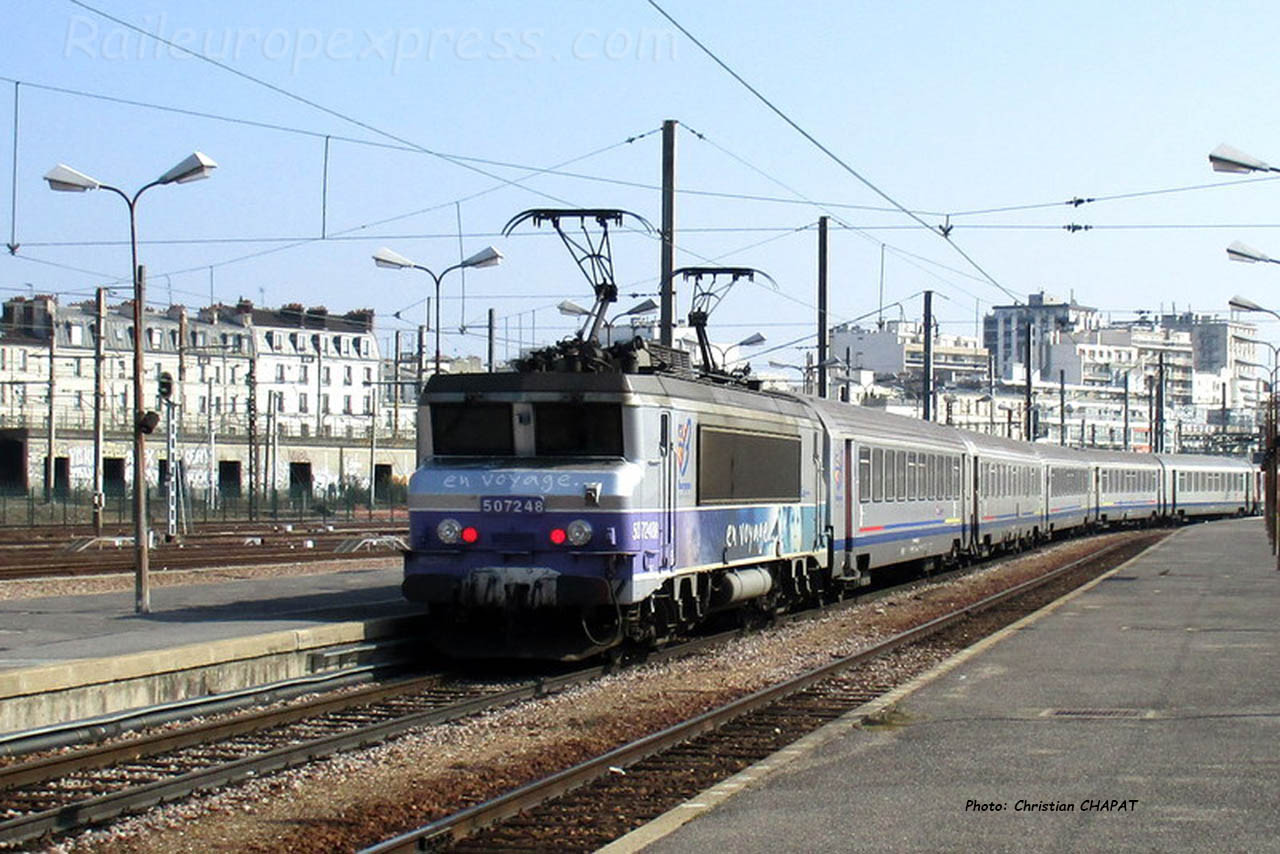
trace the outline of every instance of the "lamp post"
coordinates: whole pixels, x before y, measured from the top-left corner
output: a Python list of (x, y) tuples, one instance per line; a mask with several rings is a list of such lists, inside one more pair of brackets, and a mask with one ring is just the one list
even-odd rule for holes
[[(623, 317), (643, 314), (659, 308), (659, 304), (649, 297), (642, 301), (604, 321), (607, 345), (612, 345), (612, 328), (617, 321)], [(570, 300), (564, 300), (557, 304), (557, 309), (560, 314), (572, 317), (587, 317), (592, 316), (593, 312)]]
[(145, 283), (138, 261), (136, 215), (137, 203), (143, 193), (155, 186), (187, 183), (208, 177), (217, 164), (205, 154), (196, 151), (158, 178), (144, 185), (131, 196), (117, 187), (103, 183), (63, 164), (58, 164), (44, 176), (51, 190), (63, 192), (82, 192), (98, 189), (113, 192), (125, 201), (129, 211), (131, 258), (131, 272), (134, 294), (133, 379), (134, 413), (133, 429), (134, 483), (133, 509), (135, 548), (135, 608), (137, 613), (150, 613), (149, 567), (149, 538), (146, 500), (144, 402), (144, 315)]
[(805, 394), (810, 393), (812, 374), (820, 368), (829, 368), (841, 365), (840, 359), (829, 358), (820, 363), (805, 365), (800, 365), (770, 360), (768, 363), (771, 367), (797, 370), (801, 375)]
[(1212, 169), (1217, 172), (1235, 173), (1239, 174), (1257, 172), (1280, 172), (1280, 169), (1247, 154), (1224, 143), (1215, 148), (1208, 156)]
[[(1266, 467), (1266, 510), (1269, 515), (1268, 526), (1272, 547), (1277, 559), (1276, 569), (1280, 571), (1280, 508), (1277, 504), (1277, 452), (1277, 407), (1275, 385), (1275, 368), (1272, 368), (1267, 424), (1267, 440), (1264, 459)], [(1235, 310), (1267, 313), (1280, 320), (1280, 314), (1238, 295), (1229, 299), (1229, 307)], [(1232, 248), (1227, 249), (1231, 260), (1242, 260), (1250, 263), (1274, 260), (1238, 243), (1233, 243), (1241, 257), (1232, 254)], [(1273, 361), (1277, 351), (1273, 347)]]
[[(756, 332), (732, 344), (718, 345), (711, 342), (710, 346), (719, 352), (721, 368), (727, 369), (728, 363), (741, 361), (747, 357), (738, 357), (733, 360), (727, 360), (728, 351), (732, 348), (743, 348), (756, 347), (766, 342), (765, 335)], [(838, 360), (828, 359), (828, 365), (840, 364)]]
[(440, 343), (440, 287), (442, 278), (454, 269), (488, 267), (499, 265), (503, 257), (494, 247), (488, 246), (477, 253), (452, 266), (447, 267), (438, 275), (427, 267), (419, 264), (385, 247), (377, 250), (372, 256), (376, 266), (389, 269), (415, 269), (425, 272), (433, 279), (435, 291), (435, 375), (440, 373), (441, 352)]

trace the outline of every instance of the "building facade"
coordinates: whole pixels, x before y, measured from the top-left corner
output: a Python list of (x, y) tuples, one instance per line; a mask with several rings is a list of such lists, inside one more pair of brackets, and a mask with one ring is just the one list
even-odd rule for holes
[[(268, 310), (244, 300), (233, 306), (217, 305), (190, 312), (182, 306), (146, 312), (143, 336), (146, 399), (143, 408), (160, 413), (160, 422), (147, 444), (147, 480), (160, 489), (167, 483), (169, 433), (173, 434), (184, 485), (192, 495), (238, 497), (250, 491), (318, 495), (351, 488), (367, 489), (373, 476), (384, 491), (406, 480), (414, 464), (412, 444), (413, 408), (379, 406), (392, 397), (380, 379), (382, 363), (369, 310), (331, 316), (325, 309), (290, 305)], [(61, 306), (50, 296), (8, 299), (0, 323), (0, 487), (13, 493), (41, 487), (63, 490), (93, 489), (96, 377), (101, 373), (102, 468), (105, 491), (120, 491), (132, 484), (134, 306), (126, 302), (99, 310), (95, 302)], [(159, 396), (161, 376), (166, 374), (173, 390), (166, 401)]]

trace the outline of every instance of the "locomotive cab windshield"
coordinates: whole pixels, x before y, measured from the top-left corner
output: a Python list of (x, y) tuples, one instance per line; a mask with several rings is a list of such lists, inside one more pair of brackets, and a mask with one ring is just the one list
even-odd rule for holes
[(552, 401), (524, 403), (500, 403), (468, 401), (430, 403), (431, 440), (425, 454), (436, 457), (568, 457), (619, 458), (624, 456), (622, 404), (616, 402)]

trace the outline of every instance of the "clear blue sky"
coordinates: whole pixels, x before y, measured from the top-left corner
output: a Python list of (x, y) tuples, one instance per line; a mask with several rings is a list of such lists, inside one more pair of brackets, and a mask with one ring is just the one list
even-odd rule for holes
[[(405, 329), (421, 321), (427, 276), (374, 269), (369, 254), (382, 244), (436, 269), (459, 260), (458, 215), (467, 255), (492, 242), (507, 255), (504, 266), (469, 273), (445, 279), (446, 352), (481, 353), (484, 311), (496, 308), (501, 333), (546, 341), (573, 331), (551, 306), (567, 296), (589, 305), (588, 287), (553, 234), (527, 227), (509, 240), (496, 235), (513, 213), (537, 206), (621, 207), (659, 221), (659, 193), (653, 189), (476, 163), (477, 172), (432, 155), (384, 147), (396, 138), (433, 151), (544, 168), (595, 152), (565, 169), (615, 181), (657, 185), (660, 172), (659, 134), (624, 143), (672, 118), (706, 138), (680, 133), (680, 188), (878, 208), (888, 204), (775, 116), (644, 2), (369, 2), (364, 4), (89, 2), (90, 6), (328, 109), (331, 114), (174, 50), (72, 2), (5, 2), (6, 40), (0, 75), (19, 80), (15, 216), (12, 82), (0, 83), (0, 223), (21, 245), (16, 257), (0, 254), (0, 293), (55, 292), (70, 296), (128, 275), (127, 218), (119, 198), (51, 193), (40, 176), (58, 161), (123, 188), (137, 188), (198, 147), (220, 163), (208, 182), (151, 190), (140, 205), (140, 231), (154, 299), (197, 304), (238, 298), (377, 310), (382, 335), (397, 327), (389, 314), (407, 306)], [(1043, 289), (1121, 315), (1162, 306), (1221, 312), (1234, 292), (1280, 309), (1280, 268), (1228, 263), (1223, 249), (1236, 238), (1280, 257), (1280, 183), (1268, 181), (1067, 206), (962, 215), (968, 211), (1161, 191), (1229, 180), (1209, 170), (1206, 154), (1221, 141), (1280, 164), (1273, 7), (1262, 3), (701, 2), (662, 0), (664, 8), (793, 119), (877, 187), (932, 225), (951, 219), (953, 241), (1004, 287), (1020, 295)], [(771, 273), (780, 290), (745, 283), (730, 294), (711, 320), (725, 342), (761, 330), (774, 345), (809, 333), (815, 299), (816, 234), (810, 229), (823, 207), (681, 195), (677, 262), (750, 265)], [(832, 321), (875, 311), (883, 242), (886, 302), (931, 287), (950, 298), (937, 304), (948, 330), (972, 332), (975, 307), (1010, 302), (941, 238), (900, 213), (827, 206), (853, 229), (832, 232)], [(656, 287), (658, 243), (630, 232), (615, 239), (618, 279), (624, 293), (651, 293)], [(51, 92), (56, 87), (311, 132), (304, 134)], [(324, 135), (330, 135), (326, 228), (333, 239), (320, 241)], [(473, 337), (450, 334), (463, 320), (475, 325)]]

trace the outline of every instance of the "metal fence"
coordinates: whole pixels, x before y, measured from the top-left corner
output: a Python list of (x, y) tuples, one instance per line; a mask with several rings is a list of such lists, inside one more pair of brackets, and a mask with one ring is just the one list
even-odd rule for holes
[[(265, 495), (241, 495), (189, 496), (178, 502), (179, 532), (198, 529), (202, 525), (215, 522), (280, 521), (296, 522), (361, 521), (407, 524), (406, 485), (393, 483), (380, 484), (374, 504), (370, 506), (368, 489), (353, 487), (309, 491), (294, 489), (268, 490)], [(45, 501), (43, 490), (22, 491), (0, 490), (0, 528), (31, 527), (81, 527), (93, 524), (93, 494), (86, 490), (56, 490), (50, 501)], [(105, 527), (131, 530), (133, 505), (130, 490), (116, 490), (104, 497), (103, 522)], [(163, 489), (148, 489), (149, 524), (154, 528), (167, 528), (168, 498)]]

